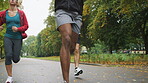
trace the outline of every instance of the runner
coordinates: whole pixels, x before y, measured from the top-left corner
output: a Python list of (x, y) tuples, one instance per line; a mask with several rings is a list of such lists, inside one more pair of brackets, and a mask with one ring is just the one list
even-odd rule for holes
[(74, 57), (75, 67), (74, 76), (78, 76), (83, 73), (83, 70), (80, 68), (79, 67), (80, 53), (80, 33), (78, 39), (78, 40), (76, 44), (76, 47), (74, 53)]
[(6, 69), (8, 76), (7, 81), (6, 79), (6, 83), (13, 83), (12, 74), (12, 60), (14, 63), (18, 63), (20, 60), (20, 56), (22, 45), (22, 39), (27, 37), (27, 34), (25, 32), (28, 28), (28, 23), (24, 12), (18, 9), (19, 5), (17, 4), (21, 4), (17, 2), (22, 2), (22, 0), (9, 0), (9, 9), (8, 9), (4, 11), (0, 12), (0, 31), (3, 30), (3, 26), (2, 26), (5, 22), (6, 26), (6, 32), (4, 36), (4, 42), (5, 56), (6, 54), (5, 59), (5, 63)]
[(62, 38), (62, 44), (60, 52), (60, 56), (61, 66), (63, 77), (65, 83), (69, 83), (69, 76), (70, 60), (70, 54), (74, 52), (76, 44), (78, 37), (79, 32), (80, 34), (80, 30), (82, 23), (82, 16), (83, 6), (84, 0), (55, 0), (55, 12), (57, 27), (57, 29), (60, 33)]

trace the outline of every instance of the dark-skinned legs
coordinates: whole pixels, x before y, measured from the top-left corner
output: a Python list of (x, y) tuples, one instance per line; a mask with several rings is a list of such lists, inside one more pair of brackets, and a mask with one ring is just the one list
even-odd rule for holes
[(67, 83), (69, 83), (69, 76), (70, 62), (70, 53), (72, 53), (74, 51), (76, 42), (78, 37), (78, 34), (72, 31), (72, 27), (71, 24), (64, 24), (60, 26), (59, 29), (62, 39), (62, 44), (60, 52), (60, 56), (61, 66), (62, 70), (63, 78)]
[(80, 50), (79, 52), (80, 48), (79, 50), (80, 45), (81, 44), (77, 43), (75, 48), (74, 55), (75, 66), (76, 67), (74, 68), (79, 67), (79, 63), (80, 55)]

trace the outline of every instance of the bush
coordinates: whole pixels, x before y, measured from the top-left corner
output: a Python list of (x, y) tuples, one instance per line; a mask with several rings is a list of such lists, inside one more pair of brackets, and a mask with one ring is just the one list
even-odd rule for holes
[(95, 63), (106, 64), (148, 64), (148, 56), (146, 55), (142, 55), (128, 54), (92, 54), (86, 55), (87, 54), (83, 55), (82, 56), (80, 60), (80, 61), (89, 62)]

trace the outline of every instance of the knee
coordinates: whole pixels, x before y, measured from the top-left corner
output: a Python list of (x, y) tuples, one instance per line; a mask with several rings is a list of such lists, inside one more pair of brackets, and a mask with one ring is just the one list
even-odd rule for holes
[(65, 35), (63, 38), (63, 44), (67, 46), (71, 46), (71, 39), (69, 35)]
[(5, 59), (5, 65), (11, 65), (12, 63), (11, 59), (12, 61), (12, 56), (6, 56)]
[(20, 60), (20, 58), (16, 58), (18, 59), (13, 59), (14, 64), (15, 63), (18, 63)]
[(79, 49), (76, 48), (74, 52), (77, 54), (79, 53)]
[(76, 53), (75, 45), (71, 45), (70, 52), (71, 54)]

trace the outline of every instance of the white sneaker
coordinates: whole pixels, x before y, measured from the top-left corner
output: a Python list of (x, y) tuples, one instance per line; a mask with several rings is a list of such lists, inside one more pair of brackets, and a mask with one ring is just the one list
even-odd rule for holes
[(68, 83), (65, 81), (64, 79), (64, 83)]
[(5, 83), (13, 83), (13, 81), (12, 77), (8, 76), (8, 77)]
[(77, 76), (83, 73), (83, 70), (78, 67), (75, 68), (74, 76)]

